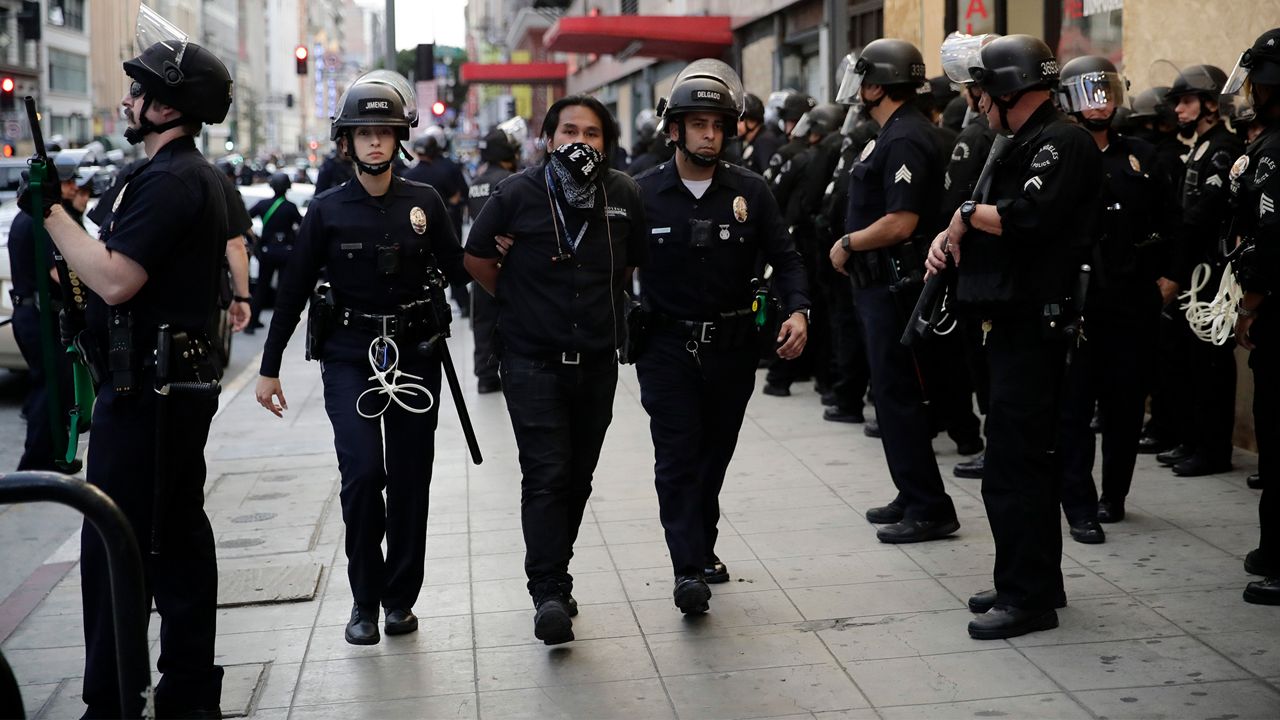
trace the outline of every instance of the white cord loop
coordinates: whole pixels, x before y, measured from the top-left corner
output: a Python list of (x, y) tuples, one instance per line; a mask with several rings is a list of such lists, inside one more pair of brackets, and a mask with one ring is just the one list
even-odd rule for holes
[[(398, 370), (399, 354), (398, 346), (390, 336), (382, 335), (371, 342), (368, 354), (368, 360), (374, 374), (367, 379), (376, 381), (379, 385), (363, 392), (358, 398), (356, 404), (357, 411), (363, 418), (376, 419), (385, 413), (392, 401), (408, 412), (419, 414), (427, 413), (433, 408), (435, 400), (432, 394), (425, 386), (415, 383), (401, 383), (399, 379), (422, 380), (422, 377), (407, 373)], [(380, 409), (372, 413), (367, 413), (362, 407), (366, 397), (386, 396)], [(402, 394), (412, 398), (420, 394), (426, 397), (426, 406), (419, 408), (411, 406), (401, 399)]]
[(1223, 272), (1216, 295), (1209, 301), (1198, 300), (1197, 296), (1208, 284), (1213, 269), (1206, 263), (1201, 263), (1194, 269), (1190, 289), (1177, 297), (1185, 302), (1181, 306), (1191, 329), (1200, 340), (1221, 346), (1233, 337), (1238, 314), (1237, 309), (1244, 292), (1235, 277), (1232, 266), (1228, 263)]

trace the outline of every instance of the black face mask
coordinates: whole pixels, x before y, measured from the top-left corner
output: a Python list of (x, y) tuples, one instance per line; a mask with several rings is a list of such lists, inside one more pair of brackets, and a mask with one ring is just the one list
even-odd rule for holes
[(1114, 118), (1114, 114), (1103, 119), (1093, 119), (1084, 117), (1082, 114), (1077, 115), (1079, 122), (1087, 129), (1093, 132), (1100, 132), (1110, 128)]
[(575, 142), (559, 146), (552, 154), (551, 159), (579, 185), (584, 186), (593, 184), (599, 179), (605, 168), (603, 155), (593, 147), (583, 142)]

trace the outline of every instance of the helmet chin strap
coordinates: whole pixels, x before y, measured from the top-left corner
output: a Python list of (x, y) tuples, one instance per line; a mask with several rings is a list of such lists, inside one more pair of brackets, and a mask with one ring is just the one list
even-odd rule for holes
[(1206, 103), (1203, 97), (1197, 96), (1199, 107), (1199, 111), (1195, 119), (1187, 123), (1178, 123), (1179, 134), (1184, 138), (1188, 138), (1195, 134), (1201, 121), (1212, 114), (1206, 110), (1205, 105)]
[(143, 141), (148, 134), (155, 133), (162, 133), (168, 130), (185, 124), (186, 120), (180, 116), (164, 123), (158, 124), (153, 123), (145, 116), (153, 100), (149, 95), (144, 101), (139, 117), (139, 124), (138, 128), (128, 127), (124, 132), (124, 137), (133, 146)]
[[(367, 163), (359, 159), (354, 149), (354, 135), (349, 129), (344, 135), (347, 141), (347, 155), (361, 172), (373, 176), (378, 176), (390, 170), (395, 155), (393, 154), (391, 159), (380, 163), (374, 164)], [(411, 157), (398, 140), (396, 146), (397, 151), (407, 158)]]
[(1109, 129), (1113, 122), (1115, 115), (1115, 110), (1107, 118), (1097, 119), (1086, 118), (1081, 112), (1073, 113), (1077, 120), (1087, 129), (1094, 132), (1100, 132)]
[(998, 96), (990, 95), (991, 100), (996, 107), (998, 111), (1003, 129), (1008, 132), (1014, 131), (1009, 124), (1007, 114), (1020, 100), (1030, 89), (1018, 90), (1009, 101), (1002, 101)]
[(702, 167), (714, 167), (719, 161), (719, 153), (709, 158), (690, 151), (687, 146), (685, 131), (684, 118), (681, 116), (677, 129), (677, 147), (687, 159), (696, 165)]

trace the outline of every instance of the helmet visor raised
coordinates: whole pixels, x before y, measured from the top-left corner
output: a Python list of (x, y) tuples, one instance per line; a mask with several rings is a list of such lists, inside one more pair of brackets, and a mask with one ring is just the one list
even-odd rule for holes
[(528, 125), (522, 116), (516, 116), (498, 125), (497, 128), (506, 134), (509, 143), (518, 150), (523, 147), (528, 138)]
[(161, 44), (172, 53), (172, 58), (164, 57), (180, 68), (189, 40), (187, 34), (146, 5), (140, 5), (135, 31), (137, 62), (159, 77), (165, 77), (165, 68), (159, 65), (160, 59), (157, 55), (145, 53), (156, 44)]
[(860, 102), (859, 94), (865, 72), (865, 67), (861, 68), (855, 55), (851, 52), (842, 63), (845, 67), (842, 79), (834, 100), (839, 104), (851, 105)]
[(952, 31), (944, 41), (941, 47), (941, 62), (945, 74), (954, 84), (967, 85), (974, 81), (969, 68), (982, 66), (980, 54), (982, 46), (1000, 36), (993, 34), (970, 35)]

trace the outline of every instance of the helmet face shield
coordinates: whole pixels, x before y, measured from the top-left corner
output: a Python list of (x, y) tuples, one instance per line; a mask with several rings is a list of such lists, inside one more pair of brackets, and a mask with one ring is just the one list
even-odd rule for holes
[(860, 114), (852, 109), (846, 114), (840, 131), (842, 135), (848, 136), (851, 135), (856, 128), (860, 118)]
[(188, 35), (146, 5), (140, 5), (135, 32), (137, 62), (160, 78), (166, 77), (164, 61), (154, 53), (147, 53), (154, 45), (160, 44), (173, 55), (164, 59), (171, 61), (174, 67), (180, 67), (189, 41)]
[(835, 101), (840, 104), (851, 105), (860, 102), (860, 92), (865, 72), (865, 67), (860, 67), (857, 59), (851, 52), (844, 60), (845, 70), (835, 97)]
[(1078, 113), (1087, 110), (1114, 109), (1123, 106), (1126, 83), (1121, 74), (1110, 72), (1089, 72), (1062, 80), (1058, 91), (1061, 104), (1066, 112)]
[(506, 134), (508, 141), (513, 147), (518, 149), (523, 147), (528, 138), (528, 127), (523, 117), (517, 116), (498, 124), (497, 128)]
[(941, 47), (941, 60), (944, 73), (955, 85), (968, 85), (974, 81), (969, 68), (982, 66), (980, 51), (982, 46), (1000, 36), (994, 34), (970, 35), (952, 31), (944, 41)]
[(1222, 91), (1222, 95), (1238, 95), (1245, 86), (1249, 75), (1249, 69), (1246, 58), (1248, 51), (1241, 54)]
[(791, 138), (806, 138), (813, 126), (813, 123), (809, 113), (805, 113), (797, 122), (790, 135)]

